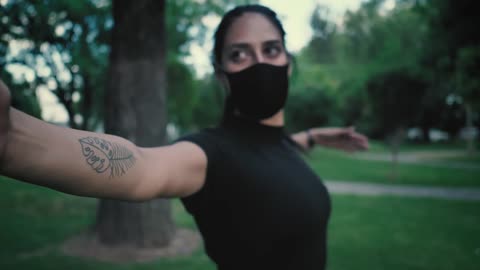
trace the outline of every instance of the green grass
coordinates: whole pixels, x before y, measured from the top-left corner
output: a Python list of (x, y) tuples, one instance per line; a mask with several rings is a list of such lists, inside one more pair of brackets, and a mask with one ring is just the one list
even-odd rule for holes
[[(346, 153), (321, 148), (311, 153), (306, 159), (312, 167), (322, 179), (335, 180), (362, 181), (390, 184), (404, 184), (459, 187), (480, 187), (480, 170), (451, 168), (442, 165), (436, 166), (421, 163), (415, 164), (398, 164), (397, 179), (390, 178), (392, 167), (391, 162), (366, 160), (357, 158), (353, 155)], [(467, 156), (462, 162), (470, 162), (467, 164), (476, 164), (474, 160), (477, 157), (468, 158)]]
[(446, 269), (460, 269), (464, 270), (477, 269), (480, 264), (480, 202), (470, 202), (448, 201), (426, 199), (408, 199), (396, 197), (369, 197), (347, 196), (333, 196), (333, 214), (329, 227), (329, 260), (330, 270), (352, 269)]
[[(144, 264), (118, 264), (97, 262), (92, 260), (76, 258), (63, 255), (58, 247), (68, 238), (84, 231), (93, 223), (97, 200), (67, 195), (58, 192), (24, 183), (0, 178), (0, 269), (43, 269), (48, 270), (59, 269), (106, 269), (125, 270), (162, 269), (171, 270), (175, 269), (210, 270), (215, 268), (201, 248), (191, 256), (177, 259), (164, 259)], [(196, 228), (193, 219), (186, 213), (178, 200), (174, 200), (173, 209), (175, 220), (178, 227)]]
[(468, 164), (474, 164), (480, 166), (480, 152), (477, 152), (471, 155), (466, 154), (465, 156), (455, 157), (446, 158), (442, 159), (442, 161), (451, 162), (460, 162)]
[[(467, 149), (467, 144), (463, 141), (446, 142), (426, 143), (418, 143), (405, 141), (400, 146), (400, 152), (421, 151), (435, 151), (454, 150), (458, 150), (462, 151)], [(374, 140), (370, 140), (369, 143), (370, 147), (368, 151), (376, 153), (382, 152), (387, 153), (390, 151), (389, 145), (382, 141)]]
[[(465, 270), (476, 269), (480, 263), (480, 202), (467, 202), (389, 197), (332, 196), (333, 210), (329, 227), (329, 270), (374, 269), (461, 269)], [(86, 229), (93, 222), (96, 200), (80, 198), (17, 182), (0, 179), (0, 269), (46, 269), (139, 270), (155, 269), (170, 270), (214, 270), (214, 266), (200, 248), (191, 256), (173, 259), (162, 259), (154, 262), (141, 264), (113, 264), (66, 256), (59, 251), (58, 247), (65, 239)], [(178, 200), (174, 200), (174, 218), (178, 226), (195, 228), (192, 219), (183, 209)]]

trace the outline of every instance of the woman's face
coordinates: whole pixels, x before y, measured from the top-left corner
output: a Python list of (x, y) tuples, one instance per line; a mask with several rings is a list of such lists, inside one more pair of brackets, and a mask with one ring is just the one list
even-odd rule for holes
[(222, 68), (228, 72), (237, 72), (258, 63), (265, 63), (273, 65), (282, 66), (288, 64), (288, 56), (283, 44), (281, 34), (276, 28), (264, 15), (250, 12), (247, 12), (236, 19), (229, 28), (225, 37), (222, 55)]

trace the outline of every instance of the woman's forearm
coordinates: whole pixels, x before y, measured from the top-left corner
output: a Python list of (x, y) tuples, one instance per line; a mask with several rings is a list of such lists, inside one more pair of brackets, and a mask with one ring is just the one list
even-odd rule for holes
[(75, 195), (135, 200), (137, 199), (134, 191), (139, 188), (139, 181), (142, 177), (141, 156), (136, 145), (120, 137), (76, 130), (55, 126), (29, 116), (11, 107), (10, 112), (10, 124), (2, 162), (0, 166), (0, 174), (31, 183), (44, 186)]
[(309, 137), (308, 139), (309, 134), (305, 131), (302, 131), (291, 135), (291, 139), (293, 140), (304, 149), (307, 150), (311, 149), (311, 147), (309, 144)]
[(336, 127), (326, 127), (324, 128), (314, 128), (291, 135), (291, 138), (307, 150), (312, 149), (314, 145), (319, 145), (349, 152), (368, 150), (368, 137), (356, 132), (353, 127), (342, 128)]

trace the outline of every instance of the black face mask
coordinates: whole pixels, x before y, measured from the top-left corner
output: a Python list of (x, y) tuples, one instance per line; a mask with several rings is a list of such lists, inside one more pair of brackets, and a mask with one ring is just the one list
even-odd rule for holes
[(225, 72), (228, 80), (231, 92), (229, 97), (234, 107), (244, 116), (251, 119), (259, 120), (268, 118), (272, 116), (285, 106), (288, 94), (288, 69), (289, 65), (279, 66), (261, 63), (259, 63), (238, 72), (232, 73)]

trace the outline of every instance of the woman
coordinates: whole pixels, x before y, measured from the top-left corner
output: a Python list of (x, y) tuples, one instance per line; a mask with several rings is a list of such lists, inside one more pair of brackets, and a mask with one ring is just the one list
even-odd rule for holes
[(329, 194), (320, 180), (301, 158), (293, 145), (297, 144), (308, 150), (316, 143), (351, 151), (368, 148), (367, 138), (349, 129), (314, 129), (287, 137), (284, 132), (283, 110), (288, 90), (288, 78), (291, 72), (290, 58), (285, 48), (284, 31), (274, 12), (263, 6), (249, 5), (236, 8), (225, 15), (215, 35), (214, 61), (216, 76), (229, 92), (224, 118), (220, 126), (181, 138), (172, 145), (154, 148), (141, 148), (124, 139), (114, 136), (81, 131), (54, 126), (31, 117), (10, 107), (8, 88), (0, 80), (0, 172), (4, 175), (71, 194), (123, 200), (142, 201), (160, 197), (181, 197), (186, 209), (193, 215), (204, 238), (207, 253), (221, 270), (242, 269), (324, 269), (326, 254), (326, 231), (330, 208)]

